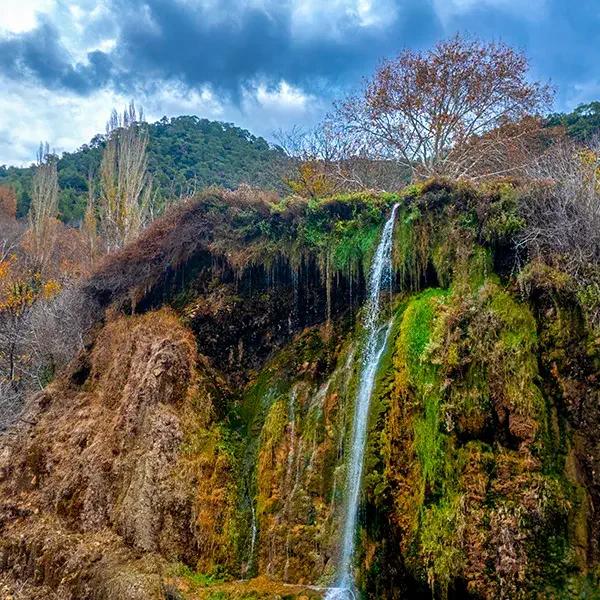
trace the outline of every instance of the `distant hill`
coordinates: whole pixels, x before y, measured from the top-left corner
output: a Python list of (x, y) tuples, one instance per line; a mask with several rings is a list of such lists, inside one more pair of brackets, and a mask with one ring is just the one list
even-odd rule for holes
[(568, 135), (574, 139), (581, 141), (585, 141), (596, 135), (600, 132), (600, 102), (596, 101), (588, 104), (582, 104), (570, 113), (556, 113), (549, 116), (546, 120), (547, 126), (564, 126)]
[[(149, 166), (160, 201), (176, 198), (207, 186), (214, 185), (232, 189), (244, 183), (265, 188), (279, 189), (282, 185), (278, 167), (283, 163), (284, 155), (280, 149), (271, 145), (267, 141), (231, 124), (203, 119), (193, 116), (183, 116), (170, 119), (166, 117), (149, 125)], [(91, 172), (97, 175), (105, 142), (104, 136), (98, 135), (75, 152), (62, 154), (58, 163), (60, 194), (59, 208), (62, 219), (66, 222), (76, 222), (81, 218), (87, 201), (88, 175)], [(0, 183), (12, 184), (17, 191), (19, 216), (25, 215), (29, 207), (31, 183), (33, 171), (32, 167), (21, 168), (0, 166)]]

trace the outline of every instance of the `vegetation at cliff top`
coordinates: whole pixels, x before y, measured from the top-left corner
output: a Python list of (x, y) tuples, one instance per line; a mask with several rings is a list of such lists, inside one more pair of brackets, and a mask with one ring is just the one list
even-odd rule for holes
[(549, 115), (546, 119), (546, 124), (548, 127), (561, 126), (565, 127), (567, 134), (571, 137), (580, 141), (588, 141), (600, 133), (600, 102), (596, 101), (585, 104), (578, 105), (571, 113), (556, 113)]

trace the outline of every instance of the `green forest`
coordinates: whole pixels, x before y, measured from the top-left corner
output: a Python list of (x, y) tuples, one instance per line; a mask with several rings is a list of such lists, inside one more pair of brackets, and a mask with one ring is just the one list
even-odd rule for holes
[[(282, 189), (280, 170), (285, 157), (282, 150), (269, 144), (266, 140), (231, 124), (203, 119), (193, 116), (180, 116), (172, 118), (163, 117), (160, 121), (149, 124), (148, 164), (159, 206), (170, 200), (193, 194), (197, 190), (212, 186), (234, 189), (244, 183), (268, 189)], [(88, 178), (90, 174), (96, 182), (106, 141), (104, 135), (98, 135), (74, 152), (64, 152), (58, 161), (59, 203), (60, 218), (65, 222), (74, 224), (80, 221), (85, 210), (88, 192)], [(24, 216), (29, 208), (34, 166), (24, 168), (0, 166), (0, 184), (9, 184), (15, 189), (17, 196), (17, 216)]]

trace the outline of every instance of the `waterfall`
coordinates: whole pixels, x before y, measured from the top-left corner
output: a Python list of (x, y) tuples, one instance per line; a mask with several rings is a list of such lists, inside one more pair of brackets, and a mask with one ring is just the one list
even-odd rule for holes
[(356, 597), (352, 572), (352, 561), (354, 550), (354, 543), (365, 448), (366, 444), (370, 403), (378, 365), (387, 341), (389, 325), (383, 332), (379, 325), (380, 315), (380, 296), (383, 286), (390, 282), (392, 270), (391, 265), (391, 254), (394, 222), (398, 204), (395, 204), (383, 229), (381, 238), (372, 262), (368, 283), (368, 296), (365, 310), (364, 323), (366, 339), (361, 359), (359, 385), (354, 410), (350, 451), (346, 480), (346, 497), (340, 558), (335, 586), (325, 596), (326, 600), (348, 600)]

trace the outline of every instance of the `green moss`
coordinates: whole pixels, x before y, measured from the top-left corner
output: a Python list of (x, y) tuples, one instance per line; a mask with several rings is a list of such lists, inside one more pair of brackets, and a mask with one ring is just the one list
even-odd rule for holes
[(467, 274), (467, 279), (468, 285), (471, 290), (475, 291), (482, 287), (489, 277), (494, 277), (493, 270), (491, 251), (480, 246), (475, 246), (468, 261)]
[(342, 272), (349, 272), (356, 268), (360, 264), (366, 273), (368, 263), (379, 239), (381, 230), (380, 224), (376, 223), (368, 224), (362, 227), (357, 227), (356, 224), (350, 221), (343, 221), (336, 223), (334, 230), (334, 237), (331, 252), (335, 269)]
[[(470, 527), (470, 537), (498, 535), (484, 529), (492, 526), (494, 512), (501, 506), (519, 506), (525, 496), (530, 504), (513, 524), (510, 509), (496, 527), (516, 527), (513, 542), (527, 558), (519, 568), (528, 573), (527, 590), (539, 589), (550, 582), (558, 586), (572, 567), (572, 546), (566, 525), (576, 505), (576, 494), (563, 476), (564, 461), (556, 460), (561, 428), (553, 424), (554, 412), (539, 387), (537, 322), (526, 305), (517, 301), (487, 273), (492, 264), (487, 250), (475, 248), (466, 264), (476, 265), (465, 271), (467, 286), (452, 284), (451, 292), (430, 289), (409, 299), (396, 341), (394, 362), (395, 378), (404, 420), (394, 427), (412, 427), (412, 436), (400, 438), (411, 446), (419, 470), (416, 477), (408, 467), (388, 466), (388, 473), (399, 473), (403, 497), (398, 505), (405, 511), (416, 505), (416, 518), (401, 519), (406, 537), (404, 558), (416, 577), (426, 577), (430, 588), (443, 597), (454, 584), (456, 576), (469, 577), (463, 571), (468, 550), (461, 546), (465, 528)], [(514, 450), (519, 444), (530, 449), (535, 459)]]
[(501, 322), (501, 329), (500, 340), (510, 352), (525, 353), (531, 353), (535, 350), (537, 342), (536, 325), (535, 319), (526, 306), (515, 301), (510, 294), (496, 287), (490, 287), (491, 295), (491, 301), (489, 305), (494, 314)]
[(395, 349), (394, 342), (399, 334), (403, 316), (407, 303), (405, 299), (401, 299), (393, 309), (393, 315), (389, 328), (387, 343), (381, 357), (375, 379), (375, 383), (372, 395), (369, 422), (369, 434), (367, 440), (367, 447), (364, 460), (364, 487), (369, 501), (378, 507), (382, 507), (388, 501), (389, 487), (385, 475), (385, 468), (384, 449), (386, 441), (385, 436), (385, 421), (389, 408), (394, 387), (394, 375), (393, 362)]
[(443, 479), (446, 454), (446, 442), (445, 437), (440, 430), (441, 421), (440, 416), (440, 401), (436, 393), (431, 393), (425, 401), (424, 416), (417, 419), (414, 425), (414, 435), (416, 456), (420, 462), (423, 482), (432, 489)]
[(397, 214), (397, 218), (394, 230), (392, 257), (394, 269), (399, 275), (399, 282), (403, 287), (414, 290), (419, 286), (422, 276), (426, 269), (429, 258), (429, 229), (422, 223), (422, 214), (418, 207), (414, 205), (399, 207)]
[(286, 425), (288, 421), (287, 406), (284, 399), (279, 399), (272, 404), (262, 429), (260, 442), (261, 450), (267, 453), (273, 453), (280, 441), (284, 433)]
[(215, 568), (212, 572), (206, 573), (195, 571), (186, 565), (181, 563), (173, 565), (171, 571), (173, 575), (184, 578), (192, 588), (199, 588), (206, 587), (227, 581), (230, 577), (226, 571), (219, 567)]
[(428, 582), (432, 591), (437, 591), (443, 599), (447, 597), (449, 588), (457, 574), (461, 572), (464, 566), (464, 554), (461, 548), (460, 541), (464, 527), (464, 516), (462, 512), (463, 497), (459, 495), (454, 495), (443, 499), (438, 503), (424, 509), (421, 521), (421, 530), (420, 535), (421, 553), (426, 567)]
[(277, 453), (279, 445), (284, 435), (288, 421), (287, 402), (282, 398), (274, 402), (269, 411), (261, 432), (256, 468), (256, 515), (260, 521), (264, 513), (279, 510), (279, 504), (273, 502), (271, 496), (273, 482), (285, 467), (285, 460), (278, 459)]
[(425, 361), (425, 351), (431, 339), (437, 306), (447, 294), (444, 290), (434, 289), (429, 289), (417, 296), (409, 302), (404, 315), (397, 344), (400, 354), (410, 376), (410, 383), (423, 393), (426, 387), (432, 384), (435, 378), (435, 369)]
[(570, 600), (574, 599), (583, 600), (600, 600), (600, 569), (596, 567), (592, 573), (570, 575), (559, 589), (553, 588), (547, 589), (545, 597), (550, 598), (555, 598), (558, 600)]
[(428, 347), (431, 342), (437, 313), (446, 295), (443, 290), (431, 289), (420, 294), (409, 302), (403, 317), (397, 344), (398, 352), (398, 360), (408, 376), (408, 383), (414, 391), (418, 410), (414, 423), (414, 445), (416, 456), (420, 463), (423, 485), (427, 486), (431, 494), (443, 482), (446, 469), (446, 437), (441, 428), (442, 424), (440, 410), (442, 392), (438, 366), (430, 362), (428, 355)]
[(481, 192), (487, 199), (486, 213), (483, 220), (482, 237), (485, 241), (493, 245), (508, 244), (517, 234), (523, 230), (526, 224), (524, 219), (519, 213), (519, 206), (520, 190), (510, 182), (500, 182), (483, 187)]
[(208, 596), (207, 595), (207, 600), (227, 600), (231, 597), (225, 592), (221, 591), (213, 591), (215, 592), (210, 592)]
[(400, 198), (404, 200), (409, 201), (417, 199), (421, 196), (425, 187), (425, 182), (417, 182), (409, 185), (402, 189), (400, 193)]
[(397, 200), (397, 196), (390, 194), (361, 193), (357, 193), (310, 200), (308, 204), (309, 208), (306, 219), (300, 227), (296, 239), (297, 252), (311, 252), (316, 254), (323, 270), (327, 271), (326, 275), (331, 278), (335, 272), (352, 275), (358, 273), (360, 269), (365, 271), (379, 237), (382, 223), (391, 204)]

